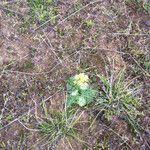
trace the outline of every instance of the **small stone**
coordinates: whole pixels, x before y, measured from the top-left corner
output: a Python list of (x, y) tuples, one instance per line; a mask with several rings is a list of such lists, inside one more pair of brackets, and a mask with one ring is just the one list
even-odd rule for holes
[(144, 3), (149, 3), (150, 1), (150, 0), (144, 0)]
[(144, 25), (150, 26), (150, 19), (144, 22), (146, 24)]

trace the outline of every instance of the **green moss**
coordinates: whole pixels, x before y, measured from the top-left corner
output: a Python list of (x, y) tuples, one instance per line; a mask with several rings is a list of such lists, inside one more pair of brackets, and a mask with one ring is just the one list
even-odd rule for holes
[(149, 2), (145, 2), (142, 0), (126, 0), (126, 4), (128, 5), (132, 5), (136, 8), (138, 9), (136, 10), (143, 10), (149, 14), (150, 14), (150, 6)]
[(41, 23), (49, 19), (51, 19), (52, 22), (55, 22), (55, 17), (57, 14), (57, 7), (56, 9), (54, 0), (27, 0), (28, 5), (30, 8), (29, 14), (31, 18), (29, 19), (32, 21), (36, 23)]
[(26, 60), (20, 65), (19, 69), (20, 67), (21, 71), (27, 71), (31, 69), (33, 69), (34, 65), (31, 61), (32, 60)]

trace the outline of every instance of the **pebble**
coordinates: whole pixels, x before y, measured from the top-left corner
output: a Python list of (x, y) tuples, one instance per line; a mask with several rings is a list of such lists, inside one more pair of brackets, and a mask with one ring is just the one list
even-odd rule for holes
[(144, 22), (145, 24), (146, 25), (150, 27), (150, 19)]

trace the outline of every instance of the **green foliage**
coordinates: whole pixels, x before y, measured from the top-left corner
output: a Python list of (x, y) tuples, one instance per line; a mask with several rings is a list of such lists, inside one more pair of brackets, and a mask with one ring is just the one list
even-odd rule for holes
[(85, 83), (85, 85), (79, 85), (75, 84), (75, 77), (76, 76), (72, 77), (68, 80), (67, 85), (68, 98), (67, 99), (67, 106), (72, 106), (76, 104), (77, 104), (82, 107), (92, 102), (94, 99), (96, 95), (97, 91), (91, 87), (88, 83)]
[[(135, 59), (136, 59), (137, 63), (132, 64), (132, 68), (133, 72), (136, 76), (139, 75), (143, 74), (143, 70), (145, 70), (144, 74), (145, 73), (148, 75), (150, 72), (150, 54), (146, 53), (147, 54), (140, 54), (138, 55), (132, 54)], [(142, 72), (141, 69), (141, 68), (143, 68)]]
[(31, 29), (36, 27), (39, 24), (41, 24), (48, 20), (50, 20), (50, 21), (52, 24), (55, 23), (56, 19), (57, 12), (57, 8), (54, 0), (27, 0), (27, 4), (29, 7), (28, 15), (27, 15), (23, 18), (23, 22), (18, 30), (23, 33), (27, 32), (29, 27), (31, 28)]
[(27, 71), (34, 68), (34, 65), (32, 61), (30, 60), (26, 60), (22, 63), (24, 64), (20, 64), (20, 69), (24, 71)]
[(142, 1), (144, 0), (126, 0), (126, 3), (130, 5), (134, 5), (134, 7), (137, 7), (135, 8), (142, 10), (140, 9), (144, 9), (149, 15), (150, 13), (150, 6), (149, 2), (144, 1), (146, 2)]
[(37, 49), (31, 47), (30, 49), (29, 47), (29, 53), (31, 58), (34, 58), (35, 54), (37, 51)]
[(125, 79), (124, 75), (124, 71), (120, 71), (118, 75), (116, 76), (113, 75), (113, 74), (109, 77), (108, 78), (101, 75), (99, 75), (100, 80), (102, 85), (100, 93), (100, 97), (101, 98), (97, 99), (97, 107), (100, 111), (104, 111), (104, 115), (106, 119), (111, 120), (112, 116), (117, 116), (126, 120), (133, 128), (133, 129), (137, 130), (138, 127), (136, 119), (139, 114), (140, 116), (140, 112), (136, 109), (140, 106), (140, 104), (139, 100), (134, 96), (137, 94), (138, 88), (131, 88), (131, 83), (133, 82), (126, 82)]
[(0, 128), (4, 127), (3, 126), (0, 122)]
[(150, 55), (146, 55), (144, 60), (143, 61), (144, 65), (143, 63), (143, 68), (148, 72), (150, 73)]
[(85, 25), (89, 28), (93, 27), (94, 25), (94, 21), (90, 19), (89, 19), (85, 21)]
[(77, 134), (78, 132), (76, 127), (75, 129), (76, 124), (78, 124), (79, 120), (79, 116), (77, 116), (75, 112), (72, 110), (68, 110), (68, 111), (53, 113), (51, 117), (44, 120), (43, 121), (39, 126), (40, 131), (44, 134), (46, 135), (50, 142), (51, 142), (64, 137), (70, 137), (74, 138), (78, 136)]
[(57, 10), (55, 6), (54, 0), (27, 0), (28, 6), (30, 7), (30, 11), (29, 13), (32, 18), (32, 21), (37, 22), (37, 21), (41, 23), (42, 22), (48, 19), (52, 19), (52, 21), (55, 21), (55, 17), (57, 13)]
[(148, 2), (144, 4), (143, 7), (148, 13), (149, 15), (150, 13), (150, 4)]

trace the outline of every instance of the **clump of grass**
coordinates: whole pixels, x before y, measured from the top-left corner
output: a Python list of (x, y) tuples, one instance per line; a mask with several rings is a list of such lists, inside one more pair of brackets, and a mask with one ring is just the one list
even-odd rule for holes
[(144, 4), (143, 7), (148, 13), (149, 15), (150, 13), (150, 2), (149, 4), (148, 2)]
[(88, 26), (86, 27), (90, 28), (94, 26), (94, 21), (91, 19), (89, 19), (84, 22), (85, 26)]
[(138, 98), (136, 96), (138, 92), (138, 88), (136, 87), (134, 88), (131, 86), (133, 81), (126, 81), (124, 76), (125, 70), (123, 70), (119, 72), (117, 76), (114, 76), (114, 73), (111, 73), (110, 77), (105, 77), (101, 75), (98, 75), (99, 78), (101, 82), (101, 87), (100, 96), (97, 100), (96, 107), (101, 111), (99, 112), (104, 112), (104, 117), (109, 121), (111, 120), (113, 116), (117, 116), (120, 118), (125, 119), (128, 123), (134, 130), (134, 131), (138, 131), (138, 124), (136, 118), (137, 120), (138, 115), (142, 115), (141, 114), (138, 110), (139, 106), (140, 106), (140, 102)]
[(76, 104), (77, 104), (82, 107), (83, 106), (84, 106), (90, 103), (94, 100), (94, 98), (96, 95), (97, 91), (91, 87), (90, 83), (89, 85), (89, 80), (88, 76), (83, 73), (81, 73), (79, 74), (74, 76), (70, 78), (69, 79), (67, 83), (67, 89), (68, 95), (67, 102), (67, 106), (72, 106)]
[(77, 115), (77, 114), (78, 113), (73, 110), (68, 110), (66, 111), (54, 113), (48, 118), (44, 120), (39, 125), (39, 130), (45, 135), (49, 142), (49, 144), (54, 144), (52, 143), (56, 142), (61, 139), (66, 138), (68, 139), (71, 138), (81, 141), (80, 140), (78, 133), (78, 129), (76, 127), (77, 124), (79, 124), (81, 115)]
[(31, 58), (34, 58), (35, 54), (37, 51), (37, 49), (30, 47), (29, 49), (29, 53)]
[(31, 20), (35, 22), (39, 22), (39, 23), (43, 22), (48, 19), (51, 19), (52, 23), (53, 22), (55, 21), (55, 17), (57, 13), (57, 10), (55, 6), (55, 1), (53, 0), (27, 0), (28, 6), (30, 7), (30, 11), (29, 13), (31, 17)]
[(149, 15), (150, 13), (150, 5), (148, 1), (138, 0), (126, 0), (126, 3), (130, 5), (134, 5), (134, 7), (136, 7), (138, 9), (143, 10), (141, 9), (145, 10)]
[(41, 24), (48, 20), (50, 20), (50, 23), (53, 24), (56, 22), (56, 17), (58, 12), (57, 7), (55, 1), (56, 0), (27, 0), (27, 4), (29, 7), (29, 11), (28, 13), (24, 18), (23, 24), (21, 24), (19, 31), (24, 33), (25, 32), (30, 28), (34, 28), (39, 24)]
[[(132, 65), (133, 73), (136, 75), (140, 75), (144, 73), (142, 71), (141, 73), (141, 68), (142, 67), (148, 75), (150, 72), (150, 55), (146, 54), (148, 55), (141, 55), (141, 57), (137, 57), (137, 60), (138, 64), (134, 64)], [(141, 66), (141, 67), (140, 66), (139, 68), (139, 64)]]
[(34, 68), (34, 63), (30, 60), (24, 60), (26, 61), (22, 61), (24, 62), (20, 64), (19, 69), (25, 71), (29, 71), (29, 70)]

